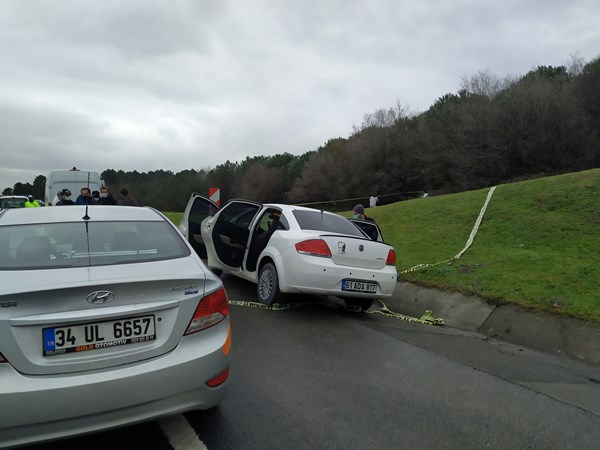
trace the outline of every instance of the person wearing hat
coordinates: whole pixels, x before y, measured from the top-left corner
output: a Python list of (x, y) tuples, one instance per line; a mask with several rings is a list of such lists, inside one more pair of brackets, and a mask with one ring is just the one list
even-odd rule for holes
[(27, 201), (23, 205), (27, 208), (39, 207), (39, 204), (34, 199), (32, 195), (28, 195), (27, 197)]
[(57, 202), (56, 202), (55, 206), (73, 205), (77, 204), (71, 199), (71, 191), (68, 189), (62, 189), (58, 194), (59, 201)]
[(374, 222), (374, 219), (371, 218), (367, 216), (366, 217), (364, 205), (360, 204), (356, 204), (352, 211), (353, 213), (353, 218), (356, 219), (370, 221)]

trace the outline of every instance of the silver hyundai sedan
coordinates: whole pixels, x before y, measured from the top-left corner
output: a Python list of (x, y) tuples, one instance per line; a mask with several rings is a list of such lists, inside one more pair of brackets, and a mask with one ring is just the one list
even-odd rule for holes
[(0, 212), (0, 447), (28, 444), (121, 426), (190, 410), (212, 408), (224, 398), (229, 373), (231, 336), (227, 296), (221, 281), (209, 271), (172, 223), (155, 209), (143, 207), (91, 206), (7, 209)]

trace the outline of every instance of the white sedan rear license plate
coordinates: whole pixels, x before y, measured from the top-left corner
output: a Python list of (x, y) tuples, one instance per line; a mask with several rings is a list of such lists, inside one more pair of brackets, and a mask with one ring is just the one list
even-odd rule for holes
[(348, 280), (342, 280), (342, 291), (352, 291), (370, 293), (375, 293), (377, 289), (377, 284), (373, 282), (360, 281)]
[(116, 320), (49, 328), (43, 329), (43, 356), (50, 356), (67, 353), (93, 350), (153, 340), (155, 339), (155, 326), (154, 315), (149, 315)]

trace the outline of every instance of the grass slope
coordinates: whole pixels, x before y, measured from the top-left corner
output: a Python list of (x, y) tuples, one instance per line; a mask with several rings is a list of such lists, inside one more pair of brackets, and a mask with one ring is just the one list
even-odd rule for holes
[[(477, 295), (498, 303), (514, 303), (526, 308), (600, 321), (600, 169), (587, 171), (498, 186), (491, 199), (478, 232), (473, 243), (460, 259), (401, 274), (401, 280)], [(452, 258), (463, 249), (490, 189), (413, 200), (368, 209), (366, 213), (376, 219), (387, 241), (396, 248), (399, 273), (419, 264), (433, 264)]]
[[(397, 265), (401, 280), (444, 289), (454, 290), (482, 297), (498, 304), (513, 303), (529, 309), (566, 315), (600, 322), (600, 168), (581, 172), (497, 186), (491, 199), (473, 243), (460, 259), (438, 264), (455, 256), (464, 248), (490, 189), (486, 189), (400, 202), (367, 209), (367, 214), (375, 219), (380, 226), (387, 242), (396, 247)], [(177, 226), (183, 213), (165, 213)], [(431, 265), (411, 272), (405, 271), (420, 264)]]

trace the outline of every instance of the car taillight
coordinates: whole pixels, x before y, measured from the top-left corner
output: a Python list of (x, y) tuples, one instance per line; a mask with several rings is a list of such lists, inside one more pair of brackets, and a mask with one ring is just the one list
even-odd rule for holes
[(206, 382), (206, 384), (210, 387), (215, 387), (225, 382), (229, 376), (230, 368), (228, 367), (225, 371), (214, 377)]
[(331, 252), (327, 244), (324, 240), (320, 239), (310, 239), (295, 244), (296, 249), (298, 253), (311, 255), (313, 256), (328, 257), (332, 256)]
[(184, 335), (188, 335), (205, 329), (214, 325), (220, 322), (226, 318), (228, 314), (228, 298), (224, 287), (222, 287), (216, 291), (209, 294), (200, 300), (192, 319)]
[(392, 249), (390, 249), (386, 260), (386, 265), (390, 265), (395, 266), (396, 264), (396, 258), (395, 251)]

